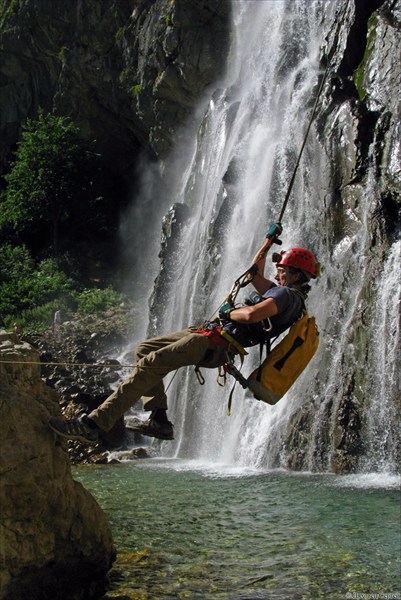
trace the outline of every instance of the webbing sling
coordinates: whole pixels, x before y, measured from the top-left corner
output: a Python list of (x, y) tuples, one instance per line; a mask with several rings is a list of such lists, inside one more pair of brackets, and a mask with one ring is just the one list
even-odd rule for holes
[[(203, 324), (203, 327), (198, 329), (197, 332), (209, 338), (210, 342), (216, 346), (223, 346), (226, 350), (227, 360), (223, 367), (218, 367), (217, 384), (223, 388), (226, 384), (226, 372), (231, 373), (237, 380), (239, 375), (235, 375), (234, 372), (239, 374), (239, 371), (234, 367), (230, 353), (234, 351), (234, 353), (240, 355), (241, 368), (244, 362), (244, 358), (248, 353), (242, 345), (229, 334), (222, 329), (222, 326), (214, 322)], [(195, 373), (200, 385), (204, 385), (205, 381), (199, 366), (195, 366)], [(229, 395), (227, 414), (230, 415), (232, 399), (236, 381)], [(244, 387), (245, 378), (241, 375), (243, 382), (241, 385)], [(223, 380), (222, 384), (219, 380)]]
[[(223, 366), (224, 386), (226, 382), (226, 373), (228, 373), (234, 377), (235, 381), (230, 392), (228, 400), (227, 411), (227, 416), (230, 416), (231, 412), (231, 408), (233, 395), (237, 381), (238, 381), (243, 388), (246, 389), (248, 388), (247, 381), (244, 376), (240, 372), (240, 370), (236, 368), (230, 355), (227, 352), (227, 362)], [(219, 368), (219, 374), (217, 380), (220, 386), (221, 385), (218, 380), (222, 376)], [(240, 358), (241, 360), (241, 369), (242, 367), (244, 358), (241, 354)]]
[(230, 345), (234, 347), (237, 351), (241, 358), (241, 365), (243, 362), (244, 356), (248, 355), (248, 353), (243, 346), (236, 341), (232, 336), (222, 329), (221, 328), (220, 334), (224, 339), (228, 341)]
[[(240, 381), (242, 386), (246, 388), (245, 384), (246, 380), (240, 373), (233, 364), (233, 360), (229, 351), (233, 351), (240, 356), (241, 368), (244, 361), (244, 357), (249, 354), (244, 347), (220, 326), (212, 322), (198, 329), (198, 333), (210, 338), (211, 342), (219, 346), (224, 340), (226, 349), (227, 359), (226, 363), (218, 369), (217, 382), (219, 386), (224, 387), (226, 384), (226, 373), (233, 375), (235, 379)], [(227, 414), (229, 417), (231, 410), (232, 398), (236, 383), (236, 380), (229, 395), (227, 410)], [(194, 370), (200, 384), (204, 385), (204, 379), (197, 365)], [(223, 383), (219, 382), (222, 378)]]

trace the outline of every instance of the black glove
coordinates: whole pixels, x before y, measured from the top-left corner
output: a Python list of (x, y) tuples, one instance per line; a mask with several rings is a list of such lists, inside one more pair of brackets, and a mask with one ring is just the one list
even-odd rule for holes
[(226, 321), (230, 319), (230, 312), (235, 308), (233, 304), (229, 302), (225, 302), (220, 306), (219, 311), (219, 318), (224, 321)]

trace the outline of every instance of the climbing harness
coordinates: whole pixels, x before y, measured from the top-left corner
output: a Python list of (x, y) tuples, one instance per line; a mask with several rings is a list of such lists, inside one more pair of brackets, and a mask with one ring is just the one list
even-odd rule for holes
[(217, 321), (205, 322), (201, 327), (196, 330), (196, 332), (209, 338), (210, 348), (212, 351), (218, 347), (224, 348), (227, 352), (240, 355), (242, 359), (248, 353), (242, 345), (223, 329), (223, 327)]
[[(240, 355), (241, 367), (245, 357), (248, 353), (243, 346), (228, 333), (224, 331), (221, 325), (215, 321), (211, 321), (203, 324), (196, 332), (209, 338), (210, 351), (220, 347), (225, 350), (225, 356), (226, 360), (224, 364), (218, 368), (217, 382), (219, 386), (224, 387), (227, 381), (226, 374), (236, 374), (236, 380), (241, 379), (245, 384), (246, 380), (241, 374), (234, 364), (234, 356)], [(204, 385), (205, 381), (199, 366), (195, 366), (195, 373), (200, 385)], [(230, 413), (231, 403), (235, 382), (229, 397), (227, 412), (229, 416)]]

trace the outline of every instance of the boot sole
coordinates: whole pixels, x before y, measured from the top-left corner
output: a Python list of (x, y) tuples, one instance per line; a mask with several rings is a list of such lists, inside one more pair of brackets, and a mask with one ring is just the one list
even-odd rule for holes
[(73, 440), (80, 441), (87, 444), (96, 444), (98, 441), (98, 439), (90, 439), (78, 434), (68, 434), (63, 432), (58, 429), (57, 429), (50, 423), (48, 423), (49, 428), (55, 433), (59, 436), (62, 437), (67, 440)]

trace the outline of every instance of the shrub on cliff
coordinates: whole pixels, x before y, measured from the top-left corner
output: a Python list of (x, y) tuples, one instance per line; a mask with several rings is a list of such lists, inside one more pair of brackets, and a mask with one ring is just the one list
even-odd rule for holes
[[(22, 135), (10, 173), (5, 176), (6, 187), (0, 206), (0, 233), (3, 239), (14, 245), (25, 244), (35, 255), (51, 246), (53, 255), (58, 255), (61, 240), (74, 240), (84, 235), (93, 220), (96, 220), (99, 209), (99, 198), (95, 198), (94, 186), (98, 157), (87, 148), (79, 136), (79, 130), (69, 118), (46, 114), (41, 110), (37, 120), (28, 119), (24, 127)], [(97, 211), (92, 209), (97, 203)]]
[(123, 294), (117, 292), (110, 287), (105, 289), (93, 288), (87, 288), (80, 293), (74, 295), (77, 303), (77, 312), (82, 313), (92, 313), (96, 314), (124, 303), (126, 299)]
[(75, 282), (61, 270), (54, 259), (46, 259), (36, 263), (25, 246), (13, 247), (7, 244), (0, 248), (0, 321), (4, 322), (6, 326), (10, 326), (15, 319), (23, 325), (51, 322), (55, 309), (63, 307), (72, 306), (71, 300)]
[(52, 325), (54, 313), (57, 309), (62, 311), (64, 319), (68, 318), (75, 312), (83, 314), (91, 313), (96, 314), (102, 313), (109, 308), (118, 306), (126, 300), (124, 296), (110, 288), (103, 289), (97, 288), (82, 288), (78, 282), (66, 274), (56, 259), (45, 259), (36, 263), (25, 246), (13, 247), (7, 244), (0, 248), (0, 323), (10, 329), (14, 322), (18, 322), (24, 329), (31, 329), (40, 330)]

